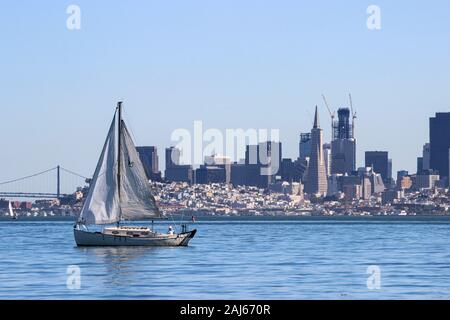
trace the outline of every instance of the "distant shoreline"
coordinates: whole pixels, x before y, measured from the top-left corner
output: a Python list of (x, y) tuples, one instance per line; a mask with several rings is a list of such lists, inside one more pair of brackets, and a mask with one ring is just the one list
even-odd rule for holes
[[(360, 222), (381, 221), (401, 222), (418, 221), (450, 221), (450, 215), (428, 215), (402, 216), (395, 215), (391, 216), (195, 216), (196, 222), (233, 221), (238, 222), (244, 222), (281, 221), (362, 221)], [(14, 220), (8, 217), (0, 217), (0, 222), (9, 222), (13, 223), (28, 222), (75, 222), (75, 217), (62, 217), (22, 217), (17, 220)], [(182, 220), (185, 222), (192, 224), (190, 216), (174, 215), (171, 218), (163, 220), (155, 220), (155, 223), (166, 223), (173, 220), (178, 222)], [(152, 223), (149, 221), (141, 221), (141, 223)]]

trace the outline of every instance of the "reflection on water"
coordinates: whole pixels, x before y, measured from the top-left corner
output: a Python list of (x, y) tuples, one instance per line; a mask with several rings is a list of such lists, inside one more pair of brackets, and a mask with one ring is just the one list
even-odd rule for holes
[(119, 286), (126, 285), (129, 278), (135, 276), (136, 272), (132, 264), (133, 260), (141, 258), (147, 254), (151, 254), (154, 248), (136, 247), (87, 247), (79, 248), (76, 249), (81, 251), (95, 264), (101, 264), (105, 267), (104, 278), (104, 282), (112, 286)]
[[(182, 250), (184, 248), (150, 247), (85, 247), (83, 248), (77, 247), (77, 250), (81, 250), (88, 260), (94, 264), (101, 265), (104, 270), (102, 278), (105, 286), (117, 287), (129, 285), (139, 278), (141, 273), (146, 273), (146, 281), (151, 282), (151, 274), (147, 272), (154, 268), (159, 264), (164, 263), (160, 259), (164, 260), (164, 251)], [(147, 269), (144, 265), (149, 264)], [(141, 262), (145, 261), (145, 264)]]
[(138, 257), (147, 254), (156, 248), (148, 247), (75, 247), (81, 251), (85, 254), (91, 256), (100, 263), (108, 264), (117, 262), (121, 262), (125, 263)]
[[(450, 253), (449, 220), (408, 220), (408, 222), (316, 221), (200, 222), (195, 226), (199, 230), (189, 247), (168, 248), (164, 247), (75, 247), (71, 222), (0, 222), (1, 237), (9, 241), (0, 241), (0, 298), (51, 299), (301, 299), (383, 299), (450, 298)], [(81, 273), (81, 290), (68, 290), (66, 286), (66, 268), (71, 265), (79, 266)], [(381, 273), (381, 290), (368, 290), (367, 285), (367, 266), (379, 266)], [(185, 295), (189, 286), (189, 296)]]

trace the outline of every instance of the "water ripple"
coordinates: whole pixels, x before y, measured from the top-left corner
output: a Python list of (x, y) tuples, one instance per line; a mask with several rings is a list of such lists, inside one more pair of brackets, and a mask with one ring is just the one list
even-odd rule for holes
[[(2, 241), (0, 245), (0, 299), (228, 299), (450, 299), (450, 242), (448, 221), (424, 220), (402, 222), (376, 221), (227, 221), (201, 222), (197, 224), (198, 235), (188, 248), (77, 248), (74, 243), (71, 222), (0, 222)], [(81, 271), (81, 289), (69, 290), (66, 286), (68, 265), (78, 265)], [(375, 264), (381, 269), (380, 290), (367, 289), (367, 268)]]

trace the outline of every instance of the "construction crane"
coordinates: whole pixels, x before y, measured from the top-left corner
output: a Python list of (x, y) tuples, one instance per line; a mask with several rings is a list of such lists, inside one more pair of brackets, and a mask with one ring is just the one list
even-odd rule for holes
[(351, 111), (353, 119), (356, 119), (357, 118), (356, 113), (355, 111), (354, 113), (353, 106), (353, 105), (351, 93), (349, 93), (349, 98)]
[(349, 93), (349, 98), (351, 111), (352, 117), (352, 134), (354, 138), (354, 130), (355, 124), (355, 120), (357, 117), (357, 115), (355, 111), (354, 113), (353, 107), (353, 103), (351, 93)]
[(336, 116), (335, 111), (332, 112), (330, 108), (328, 103), (324, 94), (322, 94), (322, 97), (326, 107), (330, 115), (331, 119), (331, 130), (332, 140), (334, 140), (334, 124), (335, 114)]

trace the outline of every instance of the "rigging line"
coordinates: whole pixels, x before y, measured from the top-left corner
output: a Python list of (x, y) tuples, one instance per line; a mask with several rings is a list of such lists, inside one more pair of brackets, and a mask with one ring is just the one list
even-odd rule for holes
[(183, 231), (182, 224), (183, 226), (184, 216), (184, 211), (182, 211), (182, 213), (180, 221), (180, 225), (181, 231)]
[(84, 176), (76, 173), (70, 170), (66, 169), (62, 167), (60, 167), (60, 169), (68, 173), (76, 176), (80, 178), (86, 179), (88, 178)]
[(177, 225), (174, 219), (172, 214), (170, 212), (169, 214), (170, 216), (172, 221), (175, 228), (177, 227)]
[(35, 174), (20, 178), (8, 181), (2, 182), (1, 181), (0, 185), (5, 185), (7, 184), (16, 182), (24, 180), (38, 176), (55, 170), (58, 168), (56, 167), (49, 169)]
[(131, 121), (127, 111), (124, 109), (123, 108), (123, 113), (129, 124), (130, 125), (126, 127), (129, 128), (132, 138), (135, 144), (135, 145), (139, 145), (137, 141), (136, 137), (133, 131), (133, 125), (132, 121)]

